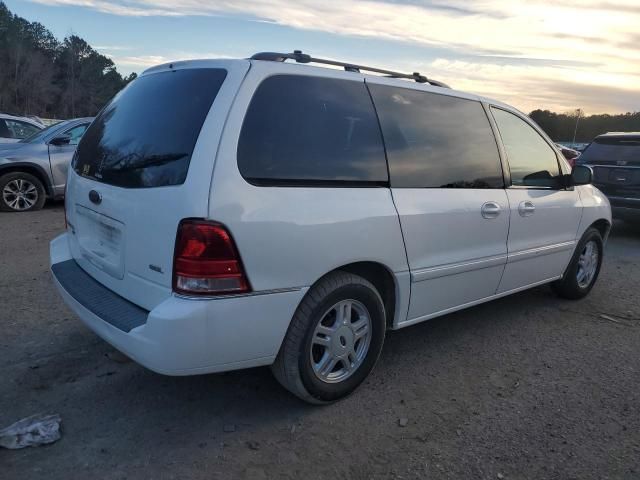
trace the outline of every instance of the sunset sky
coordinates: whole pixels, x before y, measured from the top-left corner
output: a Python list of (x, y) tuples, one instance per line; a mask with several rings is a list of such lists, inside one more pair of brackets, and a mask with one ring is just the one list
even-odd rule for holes
[(30, 20), (41, 22), (61, 38), (71, 33), (81, 36), (102, 53), (111, 57), (121, 73), (139, 72), (149, 66), (170, 60), (215, 57), (246, 57), (258, 51), (288, 51), (299, 49), (314, 55), (412, 72), (417, 71), (450, 84), (454, 88), (481, 94), (510, 103), (524, 111), (541, 108), (562, 112), (582, 108), (587, 114), (640, 111), (640, 0), (367, 0), (363, 1), (257, 0), (235, 1), (161, 0), (7, 0), (7, 5), (13, 12)]

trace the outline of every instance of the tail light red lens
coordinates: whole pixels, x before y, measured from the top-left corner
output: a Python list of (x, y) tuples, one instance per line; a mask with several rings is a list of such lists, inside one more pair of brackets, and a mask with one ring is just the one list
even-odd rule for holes
[(192, 295), (212, 295), (245, 293), (250, 291), (250, 286), (242, 265), (241, 260), (234, 242), (226, 228), (220, 224), (199, 220), (184, 220), (179, 224), (175, 247), (173, 277), (173, 290), (178, 293)]

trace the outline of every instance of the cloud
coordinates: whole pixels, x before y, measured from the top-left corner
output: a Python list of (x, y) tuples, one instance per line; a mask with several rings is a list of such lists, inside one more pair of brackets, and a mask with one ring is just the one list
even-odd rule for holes
[(180, 60), (188, 60), (212, 58), (222, 59), (223, 58), (230, 58), (229, 56), (215, 52), (196, 52), (174, 51), (166, 54), (146, 55), (120, 55), (105, 53), (118, 67), (123, 67), (124, 71), (136, 70), (139, 72), (153, 66)]
[(113, 45), (97, 45), (92, 47), (95, 48), (93, 49), (100, 51), (120, 51), (131, 50), (132, 48), (131, 46)]
[[(448, 52), (447, 61), (461, 60), (484, 67), (466, 69), (464, 79), (453, 77), (450, 82), (456, 86), (464, 85), (473, 91), (486, 89), (485, 79), (478, 74), (489, 66), (504, 76), (491, 80), (498, 93), (520, 90), (516, 84), (525, 85), (527, 78), (548, 79), (561, 83), (569, 77), (572, 83), (593, 87), (599, 84), (623, 91), (631, 90), (640, 93), (640, 49), (638, 45), (638, 26), (640, 22), (640, 6), (637, 0), (401, 0), (298, 0), (294, 2), (287, 0), (218, 0), (212, 3), (194, 0), (30, 0), (45, 5), (79, 6), (114, 15), (131, 16), (229, 16), (307, 30), (320, 31), (339, 35), (372, 38), (405, 43)], [(589, 104), (590, 98), (583, 98), (581, 103)], [(449, 74), (457, 71), (443, 71)]]

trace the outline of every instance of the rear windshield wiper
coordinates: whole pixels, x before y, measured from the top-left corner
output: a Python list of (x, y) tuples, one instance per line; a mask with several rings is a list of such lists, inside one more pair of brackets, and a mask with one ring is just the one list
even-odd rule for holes
[[(187, 157), (188, 153), (170, 153), (168, 154), (164, 154), (150, 155), (138, 158), (127, 157), (123, 157), (116, 162), (113, 166), (108, 167), (108, 170), (113, 171), (126, 171), (142, 169), (148, 167), (161, 165)], [(120, 167), (116, 166), (119, 164), (123, 165)]]

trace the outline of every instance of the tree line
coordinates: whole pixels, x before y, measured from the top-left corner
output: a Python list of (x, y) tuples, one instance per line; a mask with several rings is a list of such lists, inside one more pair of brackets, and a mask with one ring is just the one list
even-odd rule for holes
[(615, 115), (605, 114), (582, 116), (582, 112), (557, 114), (547, 110), (534, 110), (528, 115), (555, 141), (572, 142), (575, 134), (575, 141), (583, 143), (591, 142), (598, 135), (612, 131), (640, 131), (640, 112), (628, 113)]
[[(135, 72), (125, 78), (118, 72), (112, 60), (96, 51), (83, 39), (73, 34), (60, 41), (42, 24), (29, 21), (11, 13), (4, 2), (0, 0), (0, 112), (22, 115), (36, 115), (47, 118), (69, 118), (95, 115), (119, 90), (136, 77)], [(640, 112), (615, 115), (603, 114), (584, 117), (581, 112), (559, 114), (546, 110), (537, 109), (531, 112), (530, 117), (541, 126), (554, 141), (571, 141), (575, 138), (576, 142), (590, 142), (595, 136), (608, 131), (640, 131)]]
[(37, 22), (31, 22), (11, 13), (4, 2), (0, 1), (0, 112), (21, 115), (36, 115), (46, 118), (71, 118), (95, 115), (119, 90), (136, 77), (135, 73), (125, 77), (118, 73), (112, 60), (94, 50), (85, 40), (73, 34), (60, 41), (44, 26)]

